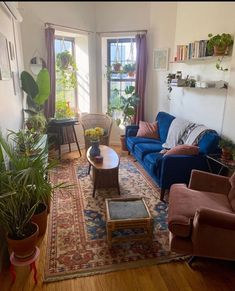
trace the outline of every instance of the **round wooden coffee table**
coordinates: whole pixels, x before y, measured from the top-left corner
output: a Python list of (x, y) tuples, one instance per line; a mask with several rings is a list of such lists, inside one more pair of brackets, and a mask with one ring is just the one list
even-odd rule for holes
[(119, 181), (118, 176), (120, 160), (118, 155), (117, 154), (113, 149), (109, 147), (104, 145), (100, 145), (100, 154), (103, 158), (103, 161), (98, 163), (93, 159), (90, 156), (90, 152), (91, 146), (87, 151), (87, 159), (92, 168), (92, 173), (94, 186), (93, 191), (93, 197), (95, 197), (95, 193), (96, 189), (103, 188), (117, 188), (119, 195), (120, 195)]

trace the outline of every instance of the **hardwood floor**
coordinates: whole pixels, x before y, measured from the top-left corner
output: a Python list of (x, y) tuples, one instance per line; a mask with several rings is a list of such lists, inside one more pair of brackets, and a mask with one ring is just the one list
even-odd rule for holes
[(138, 291), (167, 290), (174, 291), (183, 290), (202, 291), (206, 290), (215, 291), (235, 291), (235, 262), (229, 262), (217, 260), (199, 259), (194, 262), (192, 268), (185, 262), (174, 262), (161, 264), (153, 266), (114, 272), (105, 274), (79, 278), (50, 283), (43, 283), (44, 260), (45, 256), (47, 235), (45, 235), (40, 244), (40, 256), (36, 263), (38, 271), (38, 284), (34, 285), (33, 277), (30, 273), (29, 267), (16, 267), (16, 281), (12, 286), (11, 281), (11, 276), (8, 269), (4, 270), (0, 276), (0, 291), (6, 291), (10, 290), (21, 291), (37, 290), (58, 291), (76, 291), (80, 290), (85, 291)]

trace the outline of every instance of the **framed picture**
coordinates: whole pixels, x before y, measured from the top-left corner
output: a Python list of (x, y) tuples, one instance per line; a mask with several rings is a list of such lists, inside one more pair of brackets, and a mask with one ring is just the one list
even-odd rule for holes
[(159, 71), (162, 70), (168, 70), (168, 64), (169, 52), (169, 48), (154, 49), (154, 69)]
[(6, 37), (2, 34), (0, 33), (0, 70), (0, 80), (8, 80), (11, 78), (11, 74), (9, 56), (8, 49), (8, 45)]

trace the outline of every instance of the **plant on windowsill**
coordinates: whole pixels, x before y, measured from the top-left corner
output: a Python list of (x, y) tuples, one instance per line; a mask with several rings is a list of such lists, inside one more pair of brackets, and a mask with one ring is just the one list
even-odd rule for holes
[(226, 55), (228, 55), (230, 49), (234, 42), (231, 34), (227, 34), (225, 33), (214, 35), (210, 33), (211, 34), (208, 34), (209, 39), (207, 43), (208, 52), (211, 54), (213, 53), (214, 56), (221, 56), (221, 58), (218, 58), (217, 62), (216, 63), (216, 68), (219, 70), (224, 71), (228, 71), (228, 68), (223, 68), (221, 65), (223, 58)]
[(134, 77), (136, 69), (136, 63), (128, 63), (130, 64), (125, 64), (123, 68), (123, 71), (128, 74), (129, 77)]

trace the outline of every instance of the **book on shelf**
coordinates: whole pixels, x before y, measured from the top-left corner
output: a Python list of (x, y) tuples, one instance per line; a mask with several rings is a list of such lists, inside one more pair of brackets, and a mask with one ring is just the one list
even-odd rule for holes
[(181, 61), (193, 59), (196, 59), (208, 56), (210, 55), (207, 48), (207, 40), (200, 40), (198, 41), (191, 42), (187, 45), (177, 45), (177, 49), (176, 56), (177, 60), (175, 61)]

